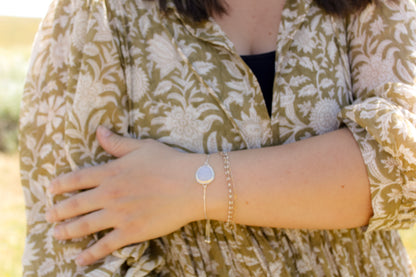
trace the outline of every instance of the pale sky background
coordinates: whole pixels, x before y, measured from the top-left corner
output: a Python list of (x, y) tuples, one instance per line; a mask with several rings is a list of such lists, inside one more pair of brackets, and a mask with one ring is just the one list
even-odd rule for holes
[(43, 18), (46, 13), (49, 3), (53, 0), (0, 0), (0, 16), (11, 16), (28, 17), (32, 17)]

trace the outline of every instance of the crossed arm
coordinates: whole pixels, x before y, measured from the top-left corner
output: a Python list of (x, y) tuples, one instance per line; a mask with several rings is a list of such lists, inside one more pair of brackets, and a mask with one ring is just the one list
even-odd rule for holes
[[(97, 137), (102, 147), (118, 159), (104, 165), (85, 169), (63, 175), (51, 182), (50, 193), (59, 194), (80, 190), (89, 189), (57, 204), (49, 210), (46, 216), (49, 222), (58, 222), (79, 216), (76, 220), (58, 224), (55, 229), (55, 238), (60, 239), (72, 239), (107, 229), (113, 230), (78, 256), (77, 261), (80, 265), (87, 265), (126, 245), (159, 237), (170, 233), (190, 222), (204, 219), (202, 193), (202, 188), (195, 180), (195, 173), (198, 167), (204, 163), (206, 156), (202, 154), (184, 154), (154, 140), (137, 140), (118, 136), (101, 127), (97, 130)], [(326, 229), (350, 228), (366, 225), (372, 213), (369, 184), (366, 171), (358, 145), (348, 129), (341, 129), (334, 132), (286, 145), (258, 149), (235, 151), (230, 154), (231, 164), (237, 198), (235, 222), (241, 224), (282, 228)], [(215, 180), (207, 187), (207, 218), (225, 221), (227, 213), (227, 192), (222, 159), (219, 154), (212, 154), (209, 161), (216, 174)]]

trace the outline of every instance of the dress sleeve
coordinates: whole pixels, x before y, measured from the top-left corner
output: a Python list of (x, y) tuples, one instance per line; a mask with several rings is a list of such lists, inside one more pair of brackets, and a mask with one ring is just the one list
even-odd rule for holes
[(364, 10), (360, 15), (352, 17), (348, 23), (349, 55), (352, 75), (353, 93), (356, 101), (342, 109), (340, 116), (342, 121), (352, 132), (359, 145), (366, 165), (370, 183), (373, 212), (367, 231), (386, 229), (408, 228), (412, 226), (416, 219), (416, 11), (414, 2), (410, 0), (382, 0)]
[[(21, 176), (26, 205), (27, 223), (27, 234), (23, 262), (24, 276), (146, 276), (162, 265), (163, 261), (157, 241), (149, 241), (123, 248), (110, 255), (103, 260), (87, 267), (77, 267), (74, 261), (76, 255), (99, 239), (104, 234), (97, 234), (74, 240), (60, 241), (54, 239), (52, 235), (54, 226), (45, 221), (44, 213), (48, 206), (63, 199), (52, 199), (46, 191), (51, 179), (59, 175), (82, 167), (96, 165), (107, 161), (112, 158), (100, 148), (95, 137), (95, 129), (102, 124), (121, 134), (128, 135), (129, 122), (128, 117), (129, 96), (126, 73), (127, 58), (125, 27), (128, 15), (124, 13), (122, 1), (57, 0), (52, 3), (36, 37), (25, 85), (21, 107), (20, 130), (20, 154)], [(130, 1), (130, 8), (138, 17), (140, 8), (131, 6), (141, 1)]]

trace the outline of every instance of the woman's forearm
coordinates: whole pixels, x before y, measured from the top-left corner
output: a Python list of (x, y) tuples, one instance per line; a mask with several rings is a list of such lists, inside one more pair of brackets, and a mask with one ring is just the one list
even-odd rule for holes
[[(300, 141), (295, 143), (258, 149), (235, 151), (230, 153), (231, 165), (236, 197), (234, 221), (241, 224), (282, 228), (333, 229), (358, 227), (366, 225), (372, 213), (369, 184), (365, 166), (358, 146), (348, 129), (342, 129), (327, 134)], [(225, 221), (227, 215), (228, 195), (222, 158), (219, 154), (210, 155), (210, 163), (216, 173), (215, 180), (207, 187), (207, 200), (208, 218)], [(192, 193), (192, 197), (197, 198), (201, 196), (202, 189), (195, 186)], [(202, 210), (202, 198), (194, 200), (189, 203), (197, 203), (195, 208)], [(198, 157), (198, 161), (203, 161), (203, 157)]]
[[(181, 153), (153, 139), (141, 140), (119, 136), (102, 127), (97, 130), (98, 141), (105, 151), (118, 158), (114, 161), (94, 167), (88, 167), (62, 175), (54, 179), (48, 189), (54, 195), (80, 191), (51, 207), (45, 215), (47, 221), (59, 224), (54, 229), (54, 237), (61, 240), (78, 238), (107, 229), (112, 230), (92, 246), (82, 252), (77, 258), (78, 264), (87, 265), (126, 245), (156, 238), (168, 234), (192, 221), (204, 219), (203, 198), (203, 188), (195, 181), (195, 171), (206, 161), (206, 155)], [(235, 151), (230, 153), (232, 172), (235, 184), (236, 202), (235, 223), (282, 228), (323, 229), (350, 228), (366, 225), (372, 213), (367, 175), (358, 146), (347, 128), (335, 132), (286, 145), (259, 149)], [(210, 156), (209, 161), (217, 176), (207, 189), (207, 214), (209, 219), (226, 220), (229, 196), (225, 180), (222, 156), (218, 153)]]

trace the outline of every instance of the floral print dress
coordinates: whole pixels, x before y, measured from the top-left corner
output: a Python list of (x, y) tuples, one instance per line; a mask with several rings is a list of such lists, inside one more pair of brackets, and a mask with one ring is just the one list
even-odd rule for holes
[[(179, 15), (171, 2), (166, 13), (161, 13), (154, 1), (130, 0), (56, 0), (52, 4), (37, 34), (23, 96), (20, 126), (21, 173), (26, 203), (28, 230), (23, 262), (24, 276), (321, 276), (413, 276), (413, 269), (395, 229), (411, 227), (416, 218), (416, 9), (413, 0), (390, 1), (381, 0), (365, 9), (362, 13), (341, 19), (328, 15), (311, 0), (286, 0), (276, 46), (276, 68), (272, 112), (269, 117), (257, 79), (237, 54), (232, 43), (213, 20), (196, 24)], [(139, 139), (153, 138), (183, 151), (204, 153), (262, 147), (290, 143), (345, 127), (350, 129), (360, 148), (368, 171), (374, 214), (366, 228), (338, 230), (291, 230), (238, 225), (232, 231), (221, 222), (212, 221), (213, 233), (211, 245), (204, 242), (204, 222), (194, 222), (164, 237), (125, 247), (91, 266), (78, 268), (73, 257), (101, 237), (102, 233), (68, 241), (56, 241), (52, 235), (52, 226), (44, 220), (45, 209), (54, 201), (45, 190), (51, 179), (62, 173), (107, 162), (112, 158), (101, 149), (95, 137), (95, 131), (98, 125), (104, 125), (121, 134)]]

